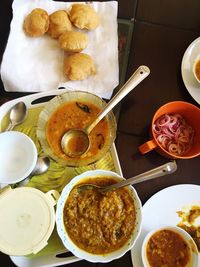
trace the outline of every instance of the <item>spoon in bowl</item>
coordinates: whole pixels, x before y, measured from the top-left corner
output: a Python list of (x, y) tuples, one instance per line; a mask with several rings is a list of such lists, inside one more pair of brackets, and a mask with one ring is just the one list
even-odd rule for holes
[(44, 156), (42, 157), (38, 157), (36, 164), (34, 168), (28, 177), (20, 182), (14, 185), (20, 186), (24, 186), (29, 182), (32, 177), (36, 175), (40, 175), (46, 172), (48, 169), (50, 165), (50, 159), (48, 157)]
[(140, 66), (118, 92), (100, 112), (92, 123), (84, 129), (71, 129), (66, 132), (63, 136), (61, 140), (61, 147), (63, 151), (67, 156), (72, 157), (78, 157), (85, 153), (89, 150), (90, 146), (90, 142), (89, 135), (90, 133), (93, 129), (111, 110), (114, 107), (133, 89), (143, 80), (150, 74), (150, 69), (146, 66)]
[(107, 186), (100, 186), (93, 184), (81, 184), (76, 186), (76, 187), (78, 190), (80, 192), (91, 189), (96, 189), (98, 192), (103, 193), (110, 191), (129, 185), (131, 185), (146, 181), (153, 179), (170, 174), (176, 171), (177, 169), (177, 165), (175, 161), (172, 161), (153, 169), (141, 174), (137, 175), (133, 177), (114, 184)]
[(17, 125), (23, 122), (25, 119), (27, 115), (27, 108), (24, 102), (19, 102), (17, 103), (11, 108), (9, 117), (10, 121), (10, 122), (8, 126), (5, 131), (10, 131)]

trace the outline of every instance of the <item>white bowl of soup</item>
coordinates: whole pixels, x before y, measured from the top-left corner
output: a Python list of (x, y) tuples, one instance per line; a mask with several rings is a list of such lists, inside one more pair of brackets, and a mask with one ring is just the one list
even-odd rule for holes
[(177, 267), (198, 267), (198, 250), (196, 245), (194, 241), (190, 235), (184, 230), (178, 227), (174, 226), (168, 226), (150, 231), (145, 238), (143, 242), (142, 249), (142, 260), (145, 267), (155, 267), (159, 266), (172, 267), (170, 266)]
[(109, 262), (122, 256), (133, 247), (141, 231), (141, 221), (142, 217), (141, 210), (141, 203), (136, 191), (132, 186), (129, 186), (108, 192), (104, 193), (100, 193), (95, 189), (80, 190), (77, 186), (81, 184), (90, 183), (98, 185), (107, 185), (115, 183), (124, 179), (114, 172), (101, 170), (88, 171), (74, 178), (65, 186), (57, 203), (56, 218), (57, 231), (65, 247), (76, 256), (91, 262)]
[(82, 91), (70, 91), (55, 97), (46, 104), (39, 116), (37, 128), (37, 136), (45, 153), (59, 163), (65, 166), (85, 166), (94, 163), (100, 159), (108, 152), (116, 137), (116, 122), (115, 117), (112, 111), (103, 119), (96, 126), (89, 135), (90, 143), (90, 147), (88, 151), (79, 157), (68, 157), (63, 151), (61, 147), (61, 140), (63, 136), (68, 130), (76, 128), (77, 129), (84, 129), (92, 122), (97, 115), (106, 104), (104, 100), (93, 94)]

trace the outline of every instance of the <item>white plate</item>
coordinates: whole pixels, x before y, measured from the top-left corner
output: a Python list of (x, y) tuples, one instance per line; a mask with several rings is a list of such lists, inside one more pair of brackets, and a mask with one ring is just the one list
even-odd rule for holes
[(196, 102), (200, 104), (200, 85), (196, 80), (193, 74), (192, 70), (195, 59), (200, 55), (200, 37), (199, 37), (192, 42), (186, 50), (183, 57), (181, 67), (181, 69), (183, 81), (187, 89), (190, 94), (196, 101)]
[[(163, 227), (167, 225), (171, 226), (175, 226), (181, 221), (176, 212), (181, 209), (185, 205), (194, 203), (199, 202), (200, 198), (200, 186), (196, 185), (188, 184), (183, 184), (181, 185), (177, 185), (169, 187), (160, 191), (154, 195), (144, 204), (142, 212), (143, 216), (142, 229), (140, 235), (131, 251), (132, 262), (134, 267), (143, 267), (141, 255), (141, 251), (142, 243), (147, 233), (152, 230), (156, 228)], [(200, 255), (199, 258), (200, 261)]]

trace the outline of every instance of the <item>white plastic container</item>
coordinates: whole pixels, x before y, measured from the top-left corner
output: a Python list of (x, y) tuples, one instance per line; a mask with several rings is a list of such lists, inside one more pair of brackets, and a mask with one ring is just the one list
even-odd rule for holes
[(54, 206), (59, 196), (58, 192), (54, 190), (49, 191), (46, 194), (39, 190), (34, 188), (25, 187), (21, 187), (14, 189), (12, 189), (8, 186), (1, 191), (0, 198), (0, 208), (1, 212), (0, 217), (0, 251), (8, 255), (23, 256), (38, 252), (47, 245), (48, 240), (54, 228), (55, 222), (55, 215)]

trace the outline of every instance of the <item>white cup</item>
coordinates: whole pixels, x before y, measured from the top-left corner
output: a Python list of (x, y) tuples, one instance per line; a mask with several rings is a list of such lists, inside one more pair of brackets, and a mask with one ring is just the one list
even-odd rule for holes
[(24, 134), (20, 132), (14, 131), (9, 131), (0, 133), (0, 162), (1, 166), (0, 171), (0, 183), (5, 184), (11, 184), (19, 182), (23, 180), (31, 173), (34, 168), (36, 164), (37, 158), (37, 149), (34, 143), (31, 138)]

